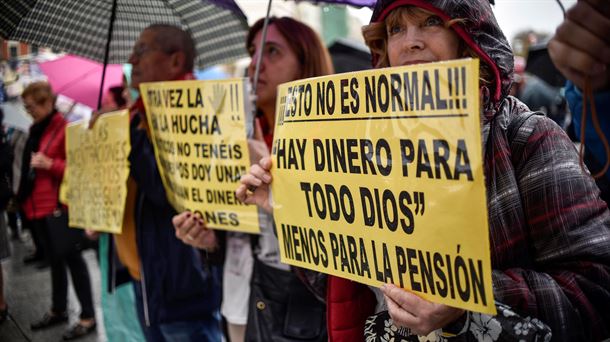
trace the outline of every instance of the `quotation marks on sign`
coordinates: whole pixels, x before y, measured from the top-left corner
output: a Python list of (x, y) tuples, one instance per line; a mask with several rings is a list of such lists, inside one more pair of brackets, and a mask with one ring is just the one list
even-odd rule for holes
[(424, 215), (425, 207), (425, 200), (424, 193), (422, 192), (414, 192), (414, 197), (415, 195), (414, 201), (416, 205), (415, 212), (416, 215)]
[(423, 192), (411, 192), (404, 190), (397, 193), (389, 189), (382, 189), (363, 187), (358, 188), (358, 196), (354, 197), (348, 185), (335, 186), (331, 184), (325, 184), (301, 182), (299, 187), (305, 196), (309, 218), (315, 215), (319, 218), (325, 220), (338, 221), (342, 219), (349, 224), (354, 223), (357, 217), (361, 217), (364, 225), (368, 227), (374, 227), (396, 231), (399, 227), (405, 234), (412, 234), (415, 226), (415, 216), (423, 216), (425, 212), (425, 196)]

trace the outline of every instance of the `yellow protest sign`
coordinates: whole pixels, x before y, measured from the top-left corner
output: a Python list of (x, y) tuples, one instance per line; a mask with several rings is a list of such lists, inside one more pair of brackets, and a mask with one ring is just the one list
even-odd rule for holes
[(66, 129), (66, 167), (63, 188), (65, 192), (65, 199), (70, 211), (69, 220), (70, 227), (82, 228), (111, 233), (121, 233), (127, 193), (127, 181), (129, 174), (129, 166), (128, 157), (131, 149), (129, 134), (129, 112), (125, 110), (106, 114), (100, 116), (93, 128), (88, 130), (87, 123), (78, 122), (68, 125)]
[(161, 176), (169, 201), (178, 212), (189, 210), (200, 213), (210, 228), (253, 233), (259, 231), (257, 208), (240, 203), (234, 192), (242, 175), (248, 171), (250, 163), (246, 134), (246, 118), (247, 108), (245, 79), (231, 79), (218, 81), (185, 81), (150, 83), (142, 84), (140, 90), (145, 105), (157, 162)]
[(492, 285), (485, 186), (483, 173), (478, 91), (479, 61), (468, 59), (447, 62), (358, 72), (303, 80), (284, 84), (279, 88), (273, 150), (272, 187), (274, 214), (283, 262), (350, 279), (373, 286), (392, 283), (415, 292), (428, 300), (483, 313), (495, 313)]

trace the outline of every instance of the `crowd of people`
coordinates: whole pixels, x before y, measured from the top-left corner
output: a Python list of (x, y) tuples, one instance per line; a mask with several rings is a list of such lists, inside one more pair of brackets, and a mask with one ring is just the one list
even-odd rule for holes
[[(270, 200), (272, 162), (270, 157), (276, 114), (277, 86), (286, 82), (334, 73), (329, 53), (316, 33), (305, 24), (288, 17), (270, 18), (266, 41), (262, 43), (263, 19), (251, 26), (245, 43), (252, 58), (247, 74), (253, 80), (257, 58), (261, 58), (255, 101), (257, 111), (254, 137), (248, 141), (252, 166), (235, 191), (240, 201), (259, 207), (260, 236), (209, 230), (201, 216), (188, 211), (177, 213), (168, 201), (155, 158), (143, 100), (129, 97), (129, 87), (137, 89), (141, 83), (193, 79), (194, 45), (190, 33), (169, 24), (153, 24), (140, 33), (129, 59), (132, 69), (123, 87), (112, 88), (104, 102), (105, 107), (92, 118), (91, 126), (103, 112), (127, 107), (130, 112), (130, 172), (122, 235), (102, 236), (89, 232), (88, 239), (100, 239), (100, 259), (104, 276), (102, 305), (108, 340), (185, 341), (443, 341), (601, 341), (610, 337), (610, 217), (604, 183), (610, 180), (607, 165), (610, 151), (603, 135), (610, 132), (610, 5), (604, 0), (580, 0), (570, 9), (549, 45), (550, 56), (567, 79), (566, 96), (574, 120), (576, 136), (591, 155), (586, 159), (563, 129), (549, 118), (532, 111), (511, 93), (514, 77), (514, 56), (487, 0), (377, 0), (370, 23), (361, 30), (371, 52), (373, 68), (394, 67), (472, 57), (480, 60), (479, 96), (481, 107), (481, 130), (496, 315), (486, 315), (431, 302), (388, 283), (379, 289), (334, 276), (294, 267), (281, 262)], [(51, 270), (52, 306), (31, 328), (42, 329), (66, 322), (67, 268), (81, 307), (80, 319), (63, 334), (66, 341), (88, 335), (97, 329), (88, 270), (76, 242), (66, 247), (48, 234), (55, 221), (67, 215), (68, 209), (57, 200), (65, 165), (65, 119), (54, 107), (54, 95), (48, 83), (34, 82), (22, 92), (23, 103), (34, 121), (23, 149), (17, 190), (10, 183), (12, 152), (8, 138), (0, 138), (0, 204), (4, 210), (10, 200), (17, 202), (31, 231), (37, 254), (31, 257), (49, 262)], [(0, 229), (0, 259), (9, 256), (5, 233)], [(6, 319), (8, 307), (4, 299), (0, 280), (0, 321)], [(120, 328), (135, 323), (138, 330)], [(599, 178), (594, 179), (582, 160)]]

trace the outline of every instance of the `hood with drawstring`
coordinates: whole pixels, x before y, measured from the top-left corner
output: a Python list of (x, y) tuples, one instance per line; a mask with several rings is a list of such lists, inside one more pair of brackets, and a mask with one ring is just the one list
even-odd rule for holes
[[(451, 341), (469, 341), (481, 339), (481, 331), (488, 331), (492, 321), (496, 340), (548, 340), (552, 337), (554, 341), (598, 341), (610, 337), (610, 265), (610, 214), (605, 203), (598, 196), (599, 190), (591, 177), (580, 168), (577, 150), (564, 131), (547, 117), (532, 114), (523, 103), (509, 95), (513, 70), (513, 54), (495, 19), (488, 0), (378, 0), (371, 22), (382, 22), (392, 10), (402, 6), (415, 6), (434, 13), (444, 20), (459, 19), (452, 27), (465, 43), (479, 55), (481, 62), (489, 66), (495, 79), (494, 86), (479, 89), (484, 102), (482, 130), (490, 246), (493, 275), (493, 290), (496, 303), (508, 304), (515, 313), (490, 317), (475, 313), (449, 331), (460, 331)], [(329, 340), (335, 342), (386, 339), (399, 339), (397, 329), (391, 330), (389, 316), (375, 313), (377, 299), (366, 285), (329, 275), (327, 297), (327, 315)], [(410, 335), (403, 340), (420, 340), (417, 336)], [(523, 334), (523, 325), (528, 327), (528, 334)], [(434, 340), (445, 340), (437, 333)], [(541, 323), (536, 329), (531, 322)]]
[[(479, 55), (482, 63), (486, 63), (492, 71), (495, 79), (494, 91), (492, 95), (494, 103), (498, 103), (508, 95), (512, 82), (514, 59), (512, 51), (508, 42), (495, 19), (489, 0), (377, 0), (370, 23), (381, 22), (395, 9), (402, 6), (415, 6), (429, 11), (436, 14), (445, 21), (456, 19), (462, 19), (451, 27), (464, 42)], [(374, 54), (373, 59), (379, 58)]]

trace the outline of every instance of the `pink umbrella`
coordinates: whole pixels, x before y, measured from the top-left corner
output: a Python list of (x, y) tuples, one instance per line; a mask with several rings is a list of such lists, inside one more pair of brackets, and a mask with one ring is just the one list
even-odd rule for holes
[[(102, 64), (83, 58), (71, 55), (66, 55), (55, 60), (41, 63), (39, 66), (41, 70), (47, 77), (49, 82), (53, 89), (57, 94), (61, 94), (83, 104), (95, 109), (97, 108), (98, 98), (103, 68)], [(109, 64), (107, 67), (103, 92), (105, 95), (110, 87), (122, 84), (123, 71), (122, 65), (116, 64)]]

